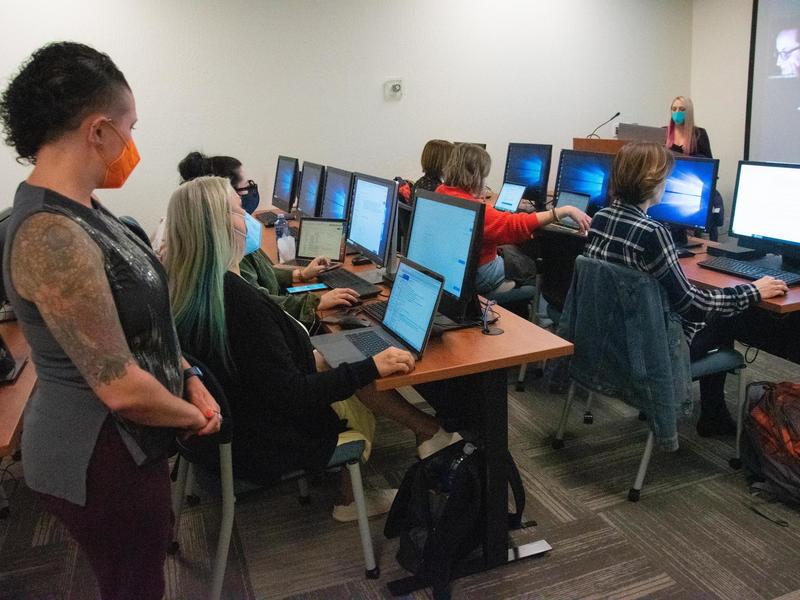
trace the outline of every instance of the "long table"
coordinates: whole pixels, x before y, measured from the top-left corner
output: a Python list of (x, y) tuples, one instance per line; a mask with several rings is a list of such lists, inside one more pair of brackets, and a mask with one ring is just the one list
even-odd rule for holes
[[(440, 338), (432, 340), (412, 373), (378, 379), (375, 384), (377, 390), (387, 390), (458, 378), (463, 378), (470, 393), (467, 401), (477, 403), (480, 419), (480, 429), (477, 433), (482, 441), (485, 459), (486, 503), (486, 519), (483, 534), (483, 551), (481, 561), (465, 565), (454, 574), (460, 576), (486, 570), (547, 551), (551, 548), (544, 539), (521, 546), (510, 545), (508, 531), (508, 492), (506, 458), (508, 447), (507, 368), (530, 362), (570, 355), (573, 351), (572, 344), (501, 308), (495, 308), (500, 318), (498, 324), (504, 331), (503, 335), (491, 336), (483, 335), (478, 327), (446, 332)], [(395, 595), (406, 594), (429, 585), (415, 576), (389, 582), (389, 588)], [(277, 264), (277, 248), (273, 228), (266, 228), (262, 237), (262, 249)], [(371, 266), (352, 266), (349, 256), (344, 267), (355, 272), (370, 270)]]

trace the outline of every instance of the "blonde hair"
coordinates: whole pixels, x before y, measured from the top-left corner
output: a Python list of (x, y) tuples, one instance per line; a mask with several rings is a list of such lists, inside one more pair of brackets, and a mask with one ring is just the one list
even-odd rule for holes
[(682, 96), (676, 96), (670, 104), (670, 115), (669, 124), (667, 130), (667, 139), (666, 144), (667, 148), (671, 148), (675, 142), (675, 129), (676, 125), (671, 117), (672, 107), (676, 101), (680, 101), (684, 103), (685, 107), (683, 124), (686, 142), (683, 147), (683, 153), (687, 155), (693, 154), (696, 150), (696, 146), (693, 103), (690, 97)]
[(230, 354), (227, 338), (224, 297), (224, 275), (236, 261), (235, 236), (230, 211), (229, 199), (235, 192), (226, 178), (205, 176), (182, 184), (171, 196), (167, 214), (166, 243), (168, 250), (164, 261), (168, 277), (171, 306), (181, 345), (198, 353), (209, 353), (222, 359), (223, 363), (230, 364)]
[(663, 182), (671, 171), (674, 164), (674, 157), (663, 145), (652, 142), (629, 142), (622, 147), (615, 156), (612, 166), (611, 185), (612, 196), (620, 203), (638, 205), (653, 197), (656, 190)]
[(421, 165), (423, 173), (429, 177), (441, 179), (446, 165), (453, 150), (454, 144), (448, 141), (439, 139), (434, 139), (427, 142), (423, 149), (421, 157)]
[(472, 144), (459, 144), (454, 147), (444, 171), (444, 184), (450, 186), (460, 188), (469, 193), (476, 195), (481, 192), (491, 168), (491, 158), (487, 151), (480, 147)]

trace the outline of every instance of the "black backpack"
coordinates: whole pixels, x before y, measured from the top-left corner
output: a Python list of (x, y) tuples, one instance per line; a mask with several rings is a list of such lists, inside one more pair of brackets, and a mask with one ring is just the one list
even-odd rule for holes
[[(435, 598), (449, 598), (449, 586), (454, 566), (481, 545), (485, 515), (483, 497), (483, 454), (480, 448), (465, 458), (456, 471), (449, 493), (442, 492), (442, 482), (449, 471), (451, 463), (462, 454), (466, 442), (462, 441), (451, 445), (410, 467), (404, 477), (385, 524), (384, 535), (389, 539), (400, 536), (400, 545), (396, 558), (402, 567), (432, 584)], [(509, 528), (514, 529), (522, 528), (522, 516), (525, 505), (525, 494), (520, 475), (510, 452), (507, 456), (508, 480), (512, 488), (516, 511), (509, 514)]]

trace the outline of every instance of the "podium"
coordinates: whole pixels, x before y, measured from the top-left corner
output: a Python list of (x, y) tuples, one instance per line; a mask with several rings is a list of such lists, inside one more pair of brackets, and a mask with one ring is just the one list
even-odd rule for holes
[(585, 138), (573, 137), (573, 150), (610, 154), (616, 154), (622, 146), (624, 146), (629, 140), (591, 138)]

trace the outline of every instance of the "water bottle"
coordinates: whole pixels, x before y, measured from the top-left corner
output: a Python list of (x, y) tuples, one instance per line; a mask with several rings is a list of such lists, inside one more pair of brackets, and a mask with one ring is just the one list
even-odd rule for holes
[(457, 470), (466, 458), (473, 454), (476, 449), (474, 444), (468, 442), (463, 445), (462, 453), (455, 457), (451, 463), (449, 469), (445, 472), (442, 483), (442, 492), (449, 493), (452, 489), (453, 484), (455, 480)]
[(288, 226), (287, 221), (284, 214), (280, 213), (277, 217), (276, 221), (274, 226), (276, 239), (279, 239), (287, 235), (288, 231)]

